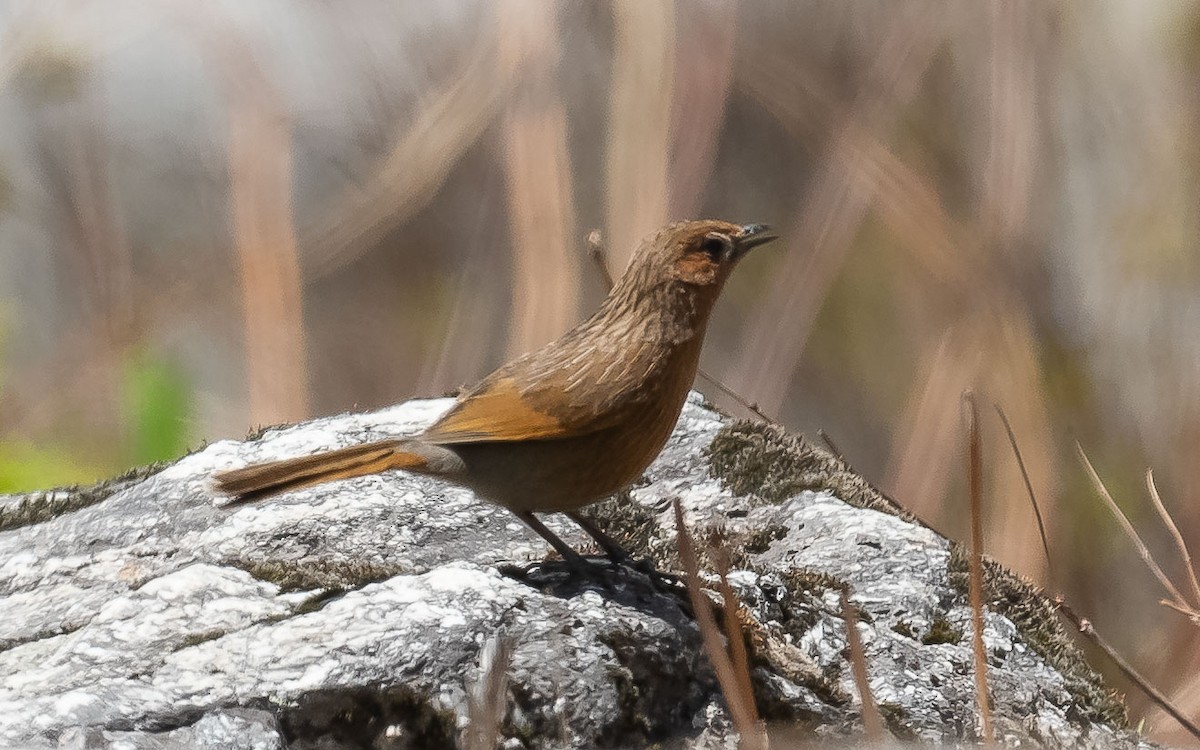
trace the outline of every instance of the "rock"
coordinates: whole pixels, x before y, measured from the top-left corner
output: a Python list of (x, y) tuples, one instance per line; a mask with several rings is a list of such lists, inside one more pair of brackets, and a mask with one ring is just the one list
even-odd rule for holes
[[(246, 748), (437, 748), (454, 746), (466, 729), (481, 671), (495, 667), (493, 654), (512, 649), (497, 720), (503, 748), (640, 747), (656, 741), (683, 748), (725, 748), (735, 743), (717, 683), (684, 596), (631, 569), (599, 563), (596, 576), (576, 579), (548, 556), (547, 545), (509, 513), (435, 480), (396, 472), (299, 490), (255, 505), (224, 507), (209, 485), (214, 471), (420, 430), (451, 403), (433, 399), (270, 430), (246, 442), (222, 441), (173, 463), (90, 488), (0, 499), (0, 745), (13, 747)], [(774, 730), (804, 737), (857, 735), (861, 725), (837, 595), (846, 586), (859, 609), (872, 690), (895, 737), (943, 742), (970, 741), (977, 731), (963, 559), (954, 544), (906, 517), (832, 455), (771, 427), (735, 422), (708, 409), (694, 393), (666, 450), (636, 488), (595, 509), (592, 516), (632, 549), (666, 569), (677, 568), (671, 499), (680, 499), (697, 540), (720, 526), (735, 569), (729, 578), (741, 599), (758, 706)], [(1045, 600), (1013, 575), (991, 564), (985, 632), (997, 728), (1010, 745), (1138, 747), (1139, 739), (1125, 728), (1124, 707), (1082, 660)], [(550, 528), (581, 548), (586, 538), (565, 519), (549, 516)]]

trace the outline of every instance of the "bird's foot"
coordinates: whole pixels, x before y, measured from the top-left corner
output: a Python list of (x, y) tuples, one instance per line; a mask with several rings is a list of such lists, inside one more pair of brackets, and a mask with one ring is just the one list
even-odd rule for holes
[(497, 569), (502, 575), (537, 585), (549, 583), (555, 586), (570, 582), (579, 583), (583, 582), (595, 584), (606, 590), (614, 590), (622, 575), (639, 574), (645, 577), (653, 588), (661, 593), (677, 595), (686, 588), (681, 576), (659, 570), (651, 558), (635, 559), (632, 555), (597, 557), (585, 557), (576, 553), (570, 556), (521, 564), (509, 563), (498, 565)]
[(546, 582), (558, 579), (558, 583), (586, 581), (596, 583), (610, 590), (613, 586), (613, 571), (599, 561), (591, 561), (578, 554), (560, 559), (550, 559), (531, 562), (523, 564), (505, 563), (497, 566), (497, 570), (503, 575), (523, 581), (533, 583), (532, 579), (539, 579)]
[(674, 590), (685, 586), (683, 578), (677, 575), (660, 571), (651, 557), (635, 558), (631, 553), (621, 550), (617, 552), (608, 552), (607, 557), (613, 570), (624, 568), (641, 573), (651, 580), (656, 588), (663, 591)]
[(628, 555), (623, 561), (629, 569), (639, 572), (646, 576), (658, 590), (666, 592), (676, 592), (681, 588), (686, 587), (681, 576), (659, 570), (652, 559), (648, 557), (636, 559)]

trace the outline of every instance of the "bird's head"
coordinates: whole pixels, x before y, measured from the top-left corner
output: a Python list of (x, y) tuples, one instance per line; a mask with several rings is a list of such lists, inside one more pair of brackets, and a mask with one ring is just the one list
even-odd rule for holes
[(667, 278), (693, 287), (721, 287), (738, 261), (751, 249), (778, 238), (766, 225), (757, 224), (739, 225), (717, 220), (680, 222), (665, 229), (648, 242), (650, 260), (661, 264), (661, 270)]
[[(698, 220), (677, 223), (668, 226), (643, 241), (610, 296), (610, 303), (628, 312), (647, 304), (687, 310), (689, 314), (706, 316), (734, 267), (749, 250), (778, 238), (767, 225), (757, 224), (740, 225), (718, 220)], [(675, 303), (684, 303), (682, 308)]]

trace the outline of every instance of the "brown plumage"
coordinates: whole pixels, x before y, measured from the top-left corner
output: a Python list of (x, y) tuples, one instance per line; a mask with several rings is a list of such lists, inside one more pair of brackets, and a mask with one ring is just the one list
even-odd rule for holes
[(217, 475), (217, 488), (239, 500), (251, 500), (321, 482), (398, 469), (439, 476), (513, 511), (572, 563), (579, 557), (534, 517), (533, 512), (567, 512), (614, 557), (625, 553), (575, 510), (616, 492), (636, 480), (662, 449), (674, 426), (694, 377), (710, 312), (732, 268), (748, 249), (776, 238), (763, 226), (707, 220), (672, 224), (642, 242), (625, 273), (593, 316), (556, 340), (499, 368), (465, 393), (445, 415), (419, 436), (379, 441), (300, 458), (260, 464)]

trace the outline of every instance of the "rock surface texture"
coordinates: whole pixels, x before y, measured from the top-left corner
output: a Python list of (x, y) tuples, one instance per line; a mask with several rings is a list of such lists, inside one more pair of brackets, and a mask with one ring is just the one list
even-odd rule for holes
[[(300, 490), (252, 505), (222, 508), (209, 479), (218, 470), (418, 431), (451, 404), (433, 399), (267, 431), (246, 442), (221, 441), (155, 472), (145, 471), (96, 487), (0, 500), (0, 746), (27, 748), (444, 748), (462, 742), (486, 644), (512, 647), (498, 745), (507, 748), (645, 747), (726, 748), (734, 745), (719, 689), (683, 596), (653, 585), (645, 576), (622, 567), (587, 580), (571, 579), (543, 542), (506, 511), (438, 481), (397, 472)], [(593, 517), (637, 553), (677, 570), (671, 501), (678, 497), (697, 539), (722, 526), (735, 569), (730, 578), (742, 600), (757, 703), (773, 731), (811, 738), (856, 736), (862, 727), (837, 594), (845, 586), (858, 606), (872, 692), (896, 738), (951, 743), (971, 741), (977, 730), (964, 567), (957, 546), (905, 517), (832, 455), (769, 427), (736, 422), (707, 409), (694, 394), (667, 448), (638, 487), (594, 509)], [(1124, 709), (1083, 662), (1043, 599), (1005, 570), (990, 565), (985, 634), (998, 733), (1011, 745), (1137, 747), (1139, 738), (1123, 729)], [(549, 515), (550, 528), (581, 548), (586, 540), (569, 522)]]

